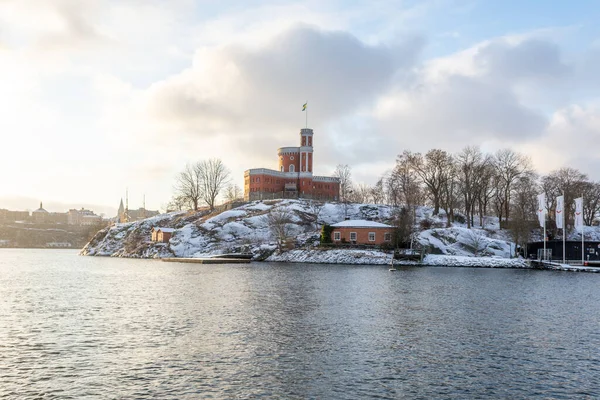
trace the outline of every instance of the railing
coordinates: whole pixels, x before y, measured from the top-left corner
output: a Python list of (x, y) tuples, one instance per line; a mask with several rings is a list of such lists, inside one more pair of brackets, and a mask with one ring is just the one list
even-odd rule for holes
[(314, 176), (313, 176), (313, 181), (316, 182), (334, 182), (338, 183), (340, 182), (339, 178), (335, 177)]

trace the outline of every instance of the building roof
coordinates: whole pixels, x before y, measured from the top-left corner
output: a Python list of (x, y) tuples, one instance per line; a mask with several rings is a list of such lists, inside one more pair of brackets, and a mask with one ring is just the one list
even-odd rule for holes
[(152, 230), (156, 232), (161, 231), (164, 233), (170, 233), (174, 232), (175, 229), (173, 228), (154, 227), (153, 227)]
[(392, 228), (392, 226), (385, 224), (377, 222), (364, 220), (347, 220), (331, 225), (333, 227), (342, 227), (363, 228)]
[(40, 208), (32, 212), (33, 213), (43, 213), (47, 214), (48, 213), (44, 208), (43, 210), (42, 202), (40, 202)]

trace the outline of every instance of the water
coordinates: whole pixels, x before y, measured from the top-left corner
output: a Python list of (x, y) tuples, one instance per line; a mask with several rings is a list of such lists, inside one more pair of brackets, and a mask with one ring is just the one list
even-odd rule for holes
[(71, 250), (1, 250), (0, 255), (0, 398), (303, 398), (326, 399), (403, 398), (596, 398), (600, 396), (600, 276), (596, 274), (518, 270), (443, 268), (409, 268), (390, 273), (386, 267), (270, 264), (214, 265), (163, 263), (158, 261), (79, 257)]

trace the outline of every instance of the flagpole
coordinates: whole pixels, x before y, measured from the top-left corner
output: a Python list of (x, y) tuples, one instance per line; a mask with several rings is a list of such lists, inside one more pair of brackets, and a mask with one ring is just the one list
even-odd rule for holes
[(547, 257), (546, 248), (546, 217), (544, 212), (543, 215), (543, 219), (544, 217), (543, 226), (543, 236), (544, 234), (543, 241), (544, 241), (543, 244), (544, 244), (543, 249), (543, 260), (545, 261)]
[(566, 227), (565, 215), (564, 208), (565, 210), (564, 201), (565, 197), (564, 196), (564, 191), (563, 193), (563, 204), (561, 212), (562, 214), (562, 220), (563, 240), (563, 264), (566, 264), (566, 255), (565, 251), (566, 245), (566, 241), (565, 236), (566, 238), (566, 234), (565, 225)]
[[(563, 225), (563, 264), (566, 264), (566, 257), (565, 250), (566, 246), (565, 235), (566, 237), (565, 230), (564, 225)], [(564, 222), (563, 220), (563, 224), (564, 224)]]
[[(306, 106), (306, 123), (305, 121), (306, 125), (306, 128), (308, 128), (307, 119), (308, 121), (308, 106)], [(307, 100), (305, 104), (307, 105)]]
[(582, 244), (582, 266), (585, 265), (584, 256), (584, 227), (582, 226), (581, 236)]
[(582, 266), (585, 265), (585, 255), (584, 244), (584, 231), (585, 225), (583, 219), (583, 197), (581, 197), (581, 222), (582, 222), (581, 226), (582, 246)]

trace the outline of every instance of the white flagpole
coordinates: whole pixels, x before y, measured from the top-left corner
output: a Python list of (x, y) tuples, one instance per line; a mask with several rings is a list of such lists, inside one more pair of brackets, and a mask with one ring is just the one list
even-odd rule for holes
[(584, 230), (582, 226), (581, 238), (582, 242), (582, 266), (585, 265), (584, 256)]
[(580, 231), (581, 235), (581, 241), (582, 261), (582, 265), (585, 265), (585, 259), (584, 230), (585, 227), (583, 221), (583, 197), (575, 198), (575, 206), (574, 225), (576, 229)]
[(566, 228), (565, 230), (566, 225), (564, 209), (565, 209), (564, 202), (564, 191), (563, 193), (563, 201), (561, 213), (562, 213), (562, 219), (563, 247), (563, 264), (566, 264), (566, 255), (565, 251), (566, 245)]
[(544, 245), (543, 250), (544, 248), (543, 256), (543, 260), (545, 261), (547, 257), (546, 248), (546, 221), (545, 214), (543, 214), (544, 221), (543, 222), (543, 228), (544, 236), (543, 241), (544, 239)]
[(585, 247), (584, 242), (583, 235), (585, 232), (585, 226), (583, 223), (583, 196), (581, 196), (581, 265), (585, 265)]

